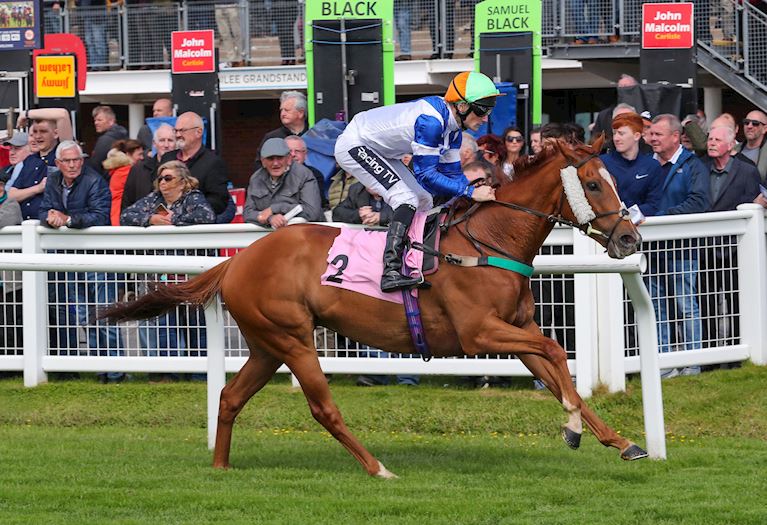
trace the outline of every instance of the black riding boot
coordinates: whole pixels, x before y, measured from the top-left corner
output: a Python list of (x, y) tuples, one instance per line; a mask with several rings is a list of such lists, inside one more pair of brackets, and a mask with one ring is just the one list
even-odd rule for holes
[(407, 205), (402, 205), (395, 210), (392, 221), (389, 226), (383, 256), (384, 270), (381, 282), (381, 289), (384, 293), (404, 289), (411, 288), (420, 284), (423, 279), (407, 277), (401, 274), (403, 254), (406, 245), (407, 231), (412, 221), (415, 211), (414, 207)]

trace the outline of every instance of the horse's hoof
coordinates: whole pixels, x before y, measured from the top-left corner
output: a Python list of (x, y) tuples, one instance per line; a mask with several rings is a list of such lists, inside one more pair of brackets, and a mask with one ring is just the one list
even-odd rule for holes
[(581, 433), (577, 433), (571, 430), (566, 426), (562, 428), (562, 437), (565, 442), (571, 449), (576, 450), (579, 448), (581, 439)]
[(214, 469), (223, 470), (229, 470), (231, 467), (230, 463), (218, 464), (215, 463), (212, 465)]
[(635, 444), (633, 444), (621, 453), (621, 459), (628, 461), (632, 461), (648, 457), (648, 453), (643, 449)]
[(384, 479), (397, 479), (398, 476), (391, 472), (379, 461), (378, 463), (379, 467), (379, 471), (374, 476)]

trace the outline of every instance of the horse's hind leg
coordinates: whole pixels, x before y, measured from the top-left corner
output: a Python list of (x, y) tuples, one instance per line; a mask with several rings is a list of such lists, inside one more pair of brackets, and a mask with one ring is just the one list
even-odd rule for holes
[(250, 357), (242, 368), (227, 384), (221, 392), (213, 465), (217, 468), (228, 468), (233, 425), (236, 417), (250, 398), (261, 389), (274, 375), (282, 363), (277, 359), (250, 344)]
[(395, 478), (396, 476), (385, 468), (359, 441), (348, 429), (339, 410), (333, 401), (327, 381), (320, 367), (316, 352), (313, 348), (310, 353), (304, 353), (291, 360), (286, 359), (286, 363), (300, 383), (309, 405), (313, 417), (354, 456), (370, 475), (385, 478)]

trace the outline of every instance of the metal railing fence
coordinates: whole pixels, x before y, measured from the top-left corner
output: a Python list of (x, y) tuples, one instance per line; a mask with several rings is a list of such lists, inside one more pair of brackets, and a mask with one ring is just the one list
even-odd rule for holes
[[(767, 13), (744, 1), (743, 6), (743, 64), (745, 77), (756, 84), (763, 90), (767, 91)], [(763, 4), (763, 9), (767, 9), (767, 4)]]
[(616, 28), (622, 37), (638, 37), (641, 33), (642, 11), (642, 4), (647, 3), (661, 3), (669, 1), (682, 1), (680, 0), (617, 0), (617, 4), (616, 8), (617, 12), (617, 24)]
[(613, 0), (572, 0), (565, 2), (560, 2), (560, 19), (562, 23), (560, 35), (566, 37), (575, 37), (578, 43), (595, 43), (598, 38), (615, 34), (616, 23), (615, 18), (615, 6)]
[[(304, 58), (304, 2), (300, 0), (204, 0), (127, 5), (109, 10), (103, 7), (46, 8), (45, 27), (48, 32), (66, 31), (80, 36), (86, 44), (90, 69), (152, 67), (169, 67), (170, 32), (177, 30), (213, 29), (216, 33), (220, 61), (225, 64), (258, 66), (301, 63)], [(700, 45), (734, 70), (745, 75), (764, 89), (767, 84), (767, 15), (756, 6), (739, 0), (716, 0), (695, 3), (696, 35)], [(394, 24), (395, 56), (408, 55), (412, 58), (463, 57), (473, 52), (474, 10), (477, 0), (396, 0), (394, 7)], [(542, 34), (544, 46), (566, 43), (580, 44), (623, 40), (636, 42), (641, 32), (641, 4), (665, 0), (542, 0)]]
[[(171, 32), (180, 30), (183, 26), (183, 13), (178, 2), (153, 4), (127, 4), (124, 8), (124, 12), (122, 29), (125, 36), (123, 41), (124, 47), (122, 51), (126, 67), (137, 66), (141, 67), (152, 66), (170, 68), (170, 46)], [(141, 45), (134, 45), (139, 41)]]
[[(113, 7), (109, 10), (105, 7), (78, 7), (78, 8), (61, 10), (64, 18), (64, 31), (79, 36), (85, 44), (89, 69), (100, 70), (123, 67), (124, 59), (122, 55), (124, 34), (122, 30), (125, 10), (121, 7)], [(134, 46), (142, 46), (141, 40), (132, 42)]]
[(741, 71), (743, 66), (743, 15), (740, 4), (737, 0), (718, 0), (714, 2), (695, 3), (695, 32), (698, 45), (706, 50), (716, 58), (736, 71)]

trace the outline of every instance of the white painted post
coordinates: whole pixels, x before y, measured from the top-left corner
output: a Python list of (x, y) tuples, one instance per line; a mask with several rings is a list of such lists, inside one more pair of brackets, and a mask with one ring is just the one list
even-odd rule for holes
[(607, 386), (609, 392), (625, 392), (625, 351), (623, 305), (623, 284), (619, 276), (615, 274), (605, 274), (597, 276), (598, 296), (598, 314), (599, 326), (598, 330), (599, 364), (599, 381)]
[[(23, 294), (22, 304), (23, 320), (23, 368), (24, 386), (33, 387), (41, 383), (47, 382), (47, 376), (43, 368), (43, 358), (46, 354), (48, 344), (47, 337), (48, 315), (47, 308), (48, 302), (46, 282), (46, 272), (40, 271), (24, 271), (22, 276)], [(37, 233), (38, 220), (27, 220), (22, 223), (22, 250), (23, 254), (41, 253), (40, 242), (40, 237)]]
[(647, 450), (650, 458), (655, 459), (666, 459), (665, 433), (661, 383), (660, 376), (657, 339), (657, 329), (655, 315), (650, 296), (645, 286), (640, 273), (625, 273), (621, 275), (635, 310), (639, 343), (643, 408)]
[(214, 449), (217, 429), (217, 421), (219, 408), (220, 394), (226, 382), (225, 361), (225, 342), (224, 317), (220, 299), (216, 296), (205, 308), (205, 313), (207, 337), (207, 394), (208, 416), (208, 449)]
[[(588, 273), (575, 273), (574, 278), (575, 318), (575, 341), (576, 351), (575, 366), (576, 390), (582, 398), (589, 398), (598, 382), (598, 341), (599, 337), (597, 319), (596, 275)], [(593, 240), (573, 230), (573, 255), (594, 256), (600, 248)]]
[(748, 346), (752, 362), (759, 365), (767, 364), (767, 300), (767, 278), (764, 273), (767, 263), (764, 208), (757, 204), (748, 203), (737, 206), (739, 211), (751, 211), (753, 215), (748, 221), (745, 232), (738, 240), (737, 250), (739, 293), (741, 341)]

